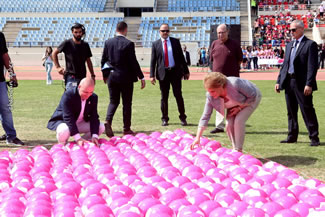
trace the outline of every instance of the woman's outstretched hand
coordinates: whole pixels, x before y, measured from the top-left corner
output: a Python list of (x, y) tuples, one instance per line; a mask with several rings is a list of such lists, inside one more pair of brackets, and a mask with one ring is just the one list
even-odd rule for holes
[(197, 144), (199, 148), (200, 146), (201, 148), (200, 142), (200, 138), (195, 138), (190, 147), (191, 151), (192, 150), (194, 149)]

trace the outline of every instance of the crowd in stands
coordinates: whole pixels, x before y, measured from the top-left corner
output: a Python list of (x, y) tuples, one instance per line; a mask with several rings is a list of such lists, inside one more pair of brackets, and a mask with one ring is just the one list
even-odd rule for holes
[(290, 23), (294, 20), (298, 19), (303, 21), (305, 25), (305, 28), (312, 28), (314, 22), (317, 23), (319, 22), (319, 16), (317, 12), (308, 10), (306, 14), (302, 15), (291, 15), (289, 11), (285, 13), (276, 11), (274, 15), (261, 15), (255, 20), (254, 27), (255, 45), (261, 45), (265, 44), (275, 46), (285, 46), (286, 43), (291, 41), (291, 34), (289, 30)]
[(243, 69), (251, 70), (255, 70), (256, 71), (260, 69), (263, 70), (276, 66), (280, 66), (282, 61), (284, 57), (284, 51), (282, 47), (260, 46), (246, 46), (248, 47), (242, 46), (243, 59), (241, 67)]
[(286, 9), (295, 10), (303, 10), (310, 9), (312, 2), (311, 0), (259, 0), (258, 3), (259, 10), (270, 10), (277, 9), (288, 10)]

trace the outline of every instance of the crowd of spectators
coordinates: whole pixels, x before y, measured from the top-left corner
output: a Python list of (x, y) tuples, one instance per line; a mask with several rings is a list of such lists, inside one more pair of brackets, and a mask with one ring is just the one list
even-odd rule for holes
[(271, 10), (271, 11), (275, 9), (276, 10), (303, 10), (310, 9), (312, 2), (311, 0), (262, 0), (258, 1), (258, 6), (259, 10)]
[(282, 59), (283, 61), (284, 55), (284, 51), (282, 47), (275, 47), (269, 46), (263, 45), (265, 46), (249, 46), (245, 47), (245, 46), (242, 47), (243, 57), (243, 61), (241, 67), (243, 69), (245, 69), (253, 71), (263, 70), (276, 66), (280, 66), (281, 62)]
[(275, 11), (274, 15), (261, 15), (255, 20), (254, 27), (254, 31), (255, 45), (261, 45), (265, 44), (273, 46), (285, 46), (286, 43), (291, 41), (291, 34), (289, 28), (291, 22), (296, 19), (302, 20), (305, 24), (305, 28), (312, 28), (314, 22), (319, 23), (319, 14), (315, 11), (311, 12), (309, 9), (306, 14), (302, 15), (291, 15), (289, 10), (284, 13)]

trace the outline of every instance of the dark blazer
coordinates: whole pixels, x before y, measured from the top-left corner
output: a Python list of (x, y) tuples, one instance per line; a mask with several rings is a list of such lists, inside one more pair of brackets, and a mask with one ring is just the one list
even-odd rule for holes
[[(78, 86), (65, 91), (62, 97), (59, 105), (52, 116), (48, 123), (47, 128), (51, 130), (56, 130), (57, 126), (62, 123), (66, 123), (68, 125), (70, 132), (71, 137), (79, 132), (76, 123), (76, 122), (80, 114), (81, 108), (81, 99), (78, 90)], [(98, 134), (99, 130), (99, 116), (97, 111), (97, 107), (98, 99), (97, 95), (93, 93), (87, 100), (86, 103), (83, 116), (86, 122), (90, 122), (90, 126), (91, 134)]]
[(185, 51), (185, 59), (188, 66), (192, 65), (191, 64), (190, 55), (188, 51)]
[[(150, 78), (155, 77), (159, 80), (164, 80), (165, 76), (164, 51), (163, 53), (163, 50), (162, 43), (161, 39), (156, 40), (158, 41), (153, 42), (152, 47), (151, 59), (150, 70)], [(175, 38), (169, 37), (171, 43), (175, 65), (175, 70), (173, 70), (177, 73), (176, 77), (177, 76), (180, 78), (186, 74), (189, 74), (189, 72), (183, 53), (179, 40)]]
[[(317, 72), (318, 68), (318, 56), (317, 45), (315, 41), (311, 40), (304, 36), (301, 41), (297, 50), (293, 64), (294, 64), (294, 71), (296, 78), (297, 85), (299, 90), (304, 90), (305, 85), (312, 87), (313, 91), (317, 90), (316, 77)], [(290, 61), (291, 48), (294, 46), (293, 41), (287, 44), (285, 54), (285, 58), (279, 74), (277, 80), (277, 84), (279, 84), (281, 90), (285, 89), (288, 83), (286, 82), (287, 74), (289, 69)]]
[(106, 40), (102, 56), (101, 63), (102, 68), (107, 61), (114, 67), (114, 70), (110, 73), (109, 77), (109, 81), (120, 83), (124, 83), (135, 82), (139, 79), (145, 78), (142, 72), (139, 64), (136, 58), (135, 51), (135, 46), (133, 42), (122, 36), (117, 36), (113, 38)]

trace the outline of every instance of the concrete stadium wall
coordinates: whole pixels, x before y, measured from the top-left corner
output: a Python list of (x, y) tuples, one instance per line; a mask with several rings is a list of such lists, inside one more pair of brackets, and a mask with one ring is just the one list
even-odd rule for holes
[[(9, 48), (9, 54), (15, 66), (40, 66), (42, 63), (41, 59), (45, 52), (45, 48)], [(150, 66), (151, 52), (151, 48), (136, 48), (136, 55), (139, 63), (142, 67), (146, 67)], [(198, 49), (198, 43), (186, 43), (187, 49), (190, 53), (192, 65), (196, 65), (198, 61), (198, 57), (197, 53)], [(100, 64), (102, 53), (103, 48), (92, 48), (91, 50), (93, 55), (92, 62), (95, 67), (100, 67)], [(59, 53), (59, 60), (61, 65), (65, 65), (64, 55)]]
[(134, 7), (138, 8), (143, 7), (154, 7), (154, 0), (120, 0), (118, 1), (117, 2), (117, 7), (127, 8), (132, 7), (130, 8)]
[(124, 13), (117, 12), (113, 12), (93, 13), (87, 13), (83, 12), (85, 13), (1, 13), (0, 17), (124, 17)]
[(240, 16), (240, 11), (218, 11), (214, 12), (167, 12), (169, 13), (163, 12), (144, 12), (142, 13), (142, 17), (185, 17), (204, 16), (232, 16), (230, 17), (236, 16)]

